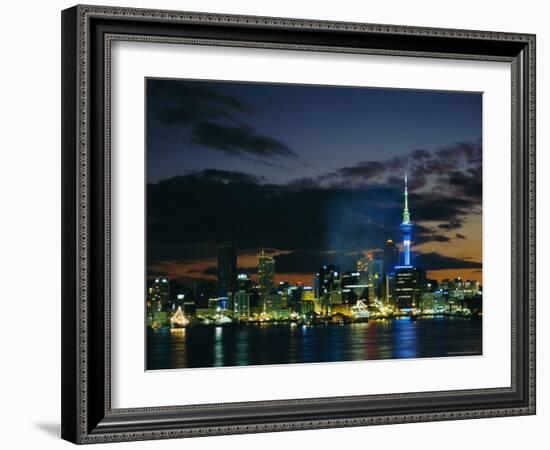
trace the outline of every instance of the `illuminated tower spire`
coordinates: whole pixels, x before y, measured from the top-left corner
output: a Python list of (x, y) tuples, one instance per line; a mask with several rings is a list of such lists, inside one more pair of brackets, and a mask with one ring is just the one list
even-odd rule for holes
[(410, 255), (411, 233), (413, 225), (410, 221), (410, 215), (408, 207), (408, 194), (407, 175), (405, 174), (404, 180), (405, 182), (404, 197), (404, 201), (403, 220), (401, 226), (403, 234), (403, 241), (404, 263), (405, 266), (410, 266)]
[(403, 223), (410, 223), (410, 216), (408, 206), (408, 193), (407, 178), (407, 174), (405, 174), (404, 181), (405, 181), (404, 200), (403, 221)]

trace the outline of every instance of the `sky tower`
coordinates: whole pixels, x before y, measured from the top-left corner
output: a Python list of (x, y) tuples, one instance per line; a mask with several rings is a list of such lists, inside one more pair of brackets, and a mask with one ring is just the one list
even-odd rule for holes
[(404, 266), (410, 266), (410, 255), (411, 233), (413, 225), (410, 221), (410, 216), (408, 206), (408, 195), (407, 178), (407, 174), (405, 174), (404, 181), (405, 181), (404, 200), (403, 220), (400, 226), (402, 230), (403, 236), (404, 260)]

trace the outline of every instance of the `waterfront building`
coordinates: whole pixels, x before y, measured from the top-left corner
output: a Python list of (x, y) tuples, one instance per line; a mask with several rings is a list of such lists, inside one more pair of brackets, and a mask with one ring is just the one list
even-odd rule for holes
[(399, 249), (391, 239), (388, 239), (385, 244), (382, 253), (382, 274), (383, 278), (386, 274), (391, 274), (395, 272), (395, 267), (399, 265)]
[(331, 294), (328, 292), (322, 292), (318, 298), (319, 302), (320, 310), (321, 314), (327, 316), (330, 314), (331, 310)]
[(399, 266), (396, 268), (395, 283), (395, 298), (396, 306), (400, 309), (409, 309), (418, 307), (421, 295), (425, 286), (425, 272), (421, 269), (410, 266)]
[(154, 328), (162, 327), (168, 325), (169, 315), (170, 314), (166, 311), (153, 311), (148, 317), (148, 326), (150, 326)]
[(276, 291), (271, 291), (266, 294), (264, 298), (265, 298), (263, 308), (263, 312), (267, 314), (272, 314), (278, 312), (282, 309), (282, 298), (280, 294)]
[(446, 298), (440, 290), (434, 291), (421, 293), (421, 298), (419, 304), (419, 308), (422, 312), (429, 313), (440, 314), (449, 312), (449, 305)]
[(208, 301), (208, 309), (214, 311), (215, 311), (218, 309), (219, 303), (219, 298), (217, 297), (213, 297), (215, 298), (210, 298)]
[(303, 291), (303, 286), (290, 286), (287, 291), (287, 297), (286, 306), (290, 307), (292, 311), (297, 311), (300, 303), (302, 299)]
[(316, 293), (315, 295), (319, 300), (320, 305), (326, 316), (329, 313), (330, 309), (333, 304), (341, 304), (342, 300), (341, 285), (341, 273), (339, 268), (333, 265), (323, 265), (319, 270), (317, 274)]
[(360, 272), (354, 271), (356, 272), (349, 272), (349, 271), (343, 273), (341, 279), (341, 284), (344, 289), (347, 286), (353, 285), (357, 285), (359, 284)]
[(298, 309), (296, 312), (299, 314), (311, 317), (314, 314), (315, 310), (315, 305), (313, 301), (307, 300), (302, 300), (299, 304)]
[(330, 294), (330, 305), (331, 307), (335, 305), (341, 305), (343, 301), (342, 293), (342, 289), (334, 289)]
[(234, 313), (235, 317), (242, 318), (249, 317), (250, 313), (250, 294), (244, 290), (239, 290), (234, 294), (233, 299), (233, 303)]
[(444, 290), (445, 291), (449, 291), (447, 290), (451, 289), (451, 281), (448, 279), (443, 279), (441, 283), (439, 285), (440, 289)]
[(302, 301), (314, 301), (315, 299), (315, 293), (312, 287), (310, 286), (303, 286), (302, 289)]
[(383, 301), (385, 306), (387, 307), (396, 305), (395, 291), (396, 287), (396, 280), (395, 271), (392, 273), (388, 273), (384, 276), (383, 283)]
[(277, 288), (280, 293), (285, 292), (290, 288), (290, 283), (287, 281), (281, 281), (280, 283), (279, 281)]
[(342, 276), (341, 286), (342, 284), (342, 304), (355, 304), (359, 299), (368, 299), (368, 277), (363, 277), (361, 272), (345, 272)]
[(172, 307), (173, 309), (181, 306), (183, 309), (183, 304), (185, 300), (185, 294), (178, 293), (177, 295), (176, 293), (176, 299), (174, 303), (173, 301)]
[(439, 285), (437, 280), (433, 279), (427, 279), (426, 282), (426, 291), (429, 292), (434, 292), (438, 290), (439, 289)]
[(226, 297), (231, 292), (236, 291), (237, 283), (237, 250), (234, 244), (226, 242), (219, 245), (217, 250), (217, 294), (221, 297)]
[(170, 294), (170, 287), (169, 282), (167, 278), (156, 278), (153, 283), (150, 290), (151, 305), (153, 311), (168, 311), (171, 309)]
[(209, 280), (202, 280), (193, 284), (193, 294), (198, 309), (199, 308), (208, 308), (208, 299), (217, 296), (217, 283)]
[(250, 276), (246, 274), (238, 274), (237, 279), (237, 289), (239, 290), (243, 290), (248, 291), (253, 288), (253, 282)]
[(371, 306), (376, 299), (380, 298), (381, 294), (382, 272), (383, 268), (383, 264), (382, 260), (374, 258), (372, 253), (367, 254), (367, 273), (368, 295), (368, 302)]
[(292, 299), (291, 297), (293, 288), (302, 288), (299, 286), (291, 286), (288, 281), (280, 281), (277, 286), (277, 291), (281, 296), (282, 308), (291, 307)]
[(178, 306), (182, 308), (183, 311), (186, 316), (194, 316), (196, 312), (196, 304), (195, 300), (189, 298), (185, 298), (185, 296), (181, 299), (181, 303)]
[(265, 254), (264, 250), (261, 251), (258, 262), (258, 282), (261, 294), (265, 296), (266, 294), (274, 288), (275, 264), (274, 258), (271, 257)]
[(217, 313), (216, 309), (204, 308), (197, 308), (196, 311), (196, 317), (200, 319), (208, 318), (212, 318), (216, 316)]
[(317, 293), (317, 297), (319, 297), (324, 293), (330, 293), (334, 290), (339, 290), (341, 286), (341, 273), (339, 268), (333, 265), (325, 265), (320, 267), (317, 275), (318, 280)]

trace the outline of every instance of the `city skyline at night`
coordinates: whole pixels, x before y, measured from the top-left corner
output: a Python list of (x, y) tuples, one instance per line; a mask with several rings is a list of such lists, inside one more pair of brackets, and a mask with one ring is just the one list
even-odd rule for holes
[(481, 355), (482, 351), (482, 96), (477, 93), (217, 81), (147, 79), (147, 181), (146, 368), (153, 369), (216, 367), (383, 359)]

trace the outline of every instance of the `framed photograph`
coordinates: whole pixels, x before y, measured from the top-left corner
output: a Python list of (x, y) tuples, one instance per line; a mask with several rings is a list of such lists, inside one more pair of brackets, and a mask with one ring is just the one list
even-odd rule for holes
[(62, 12), (62, 185), (63, 189), (62, 372), (62, 437), (76, 444), (535, 414), (535, 35), (91, 6), (76, 6)]

